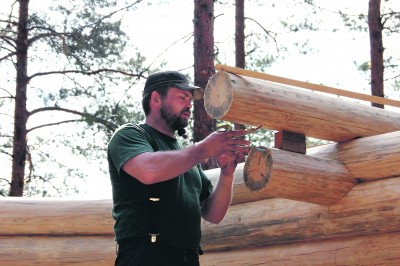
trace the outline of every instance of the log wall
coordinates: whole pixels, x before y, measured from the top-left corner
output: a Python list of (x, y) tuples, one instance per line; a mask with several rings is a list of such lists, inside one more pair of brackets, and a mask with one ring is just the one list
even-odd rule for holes
[[(358, 184), (342, 199), (336, 204), (327, 206), (278, 198), (272, 198), (237, 204), (231, 206), (225, 218), (218, 226), (203, 222), (203, 247), (206, 252), (201, 258), (203, 265), (253, 265), (258, 262), (262, 265), (312, 265), (312, 261), (317, 258), (327, 260), (325, 265), (334, 265), (334, 258), (343, 260), (343, 265), (368, 265), (372, 258), (376, 265), (395, 265), (400, 263), (400, 211), (400, 176)], [(21, 198), (6, 198), (0, 200), (1, 223), (0, 232), (0, 265), (112, 265), (115, 257), (115, 245), (112, 232), (113, 222), (111, 215), (111, 200), (87, 201), (76, 201), (47, 199), (33, 200)]]
[(33, 199), (29, 198), (1, 198), (0, 203), (0, 265), (5, 266), (52, 265), (77, 265), (81, 266), (104, 265), (113, 265), (116, 249), (113, 232), (114, 221), (111, 216), (112, 200), (79, 200), (48, 198)]
[[(227, 93), (231, 101), (221, 117), (232, 122), (263, 126), (271, 129), (286, 130), (340, 142), (310, 149), (304, 154), (294, 154), (286, 151), (272, 150), (272, 165), (270, 185), (259, 191), (251, 191), (244, 185), (243, 172), (244, 164), (239, 164), (235, 172), (233, 201), (224, 220), (218, 226), (202, 221), (203, 237), (201, 242), (206, 254), (200, 257), (202, 266), (227, 265), (400, 265), (400, 117), (398, 113), (345, 103), (337, 99), (322, 97), (285, 86), (225, 73), (211, 80), (212, 86), (219, 82), (230, 84)], [(113, 265), (115, 257), (115, 245), (113, 233), (114, 221), (111, 216), (112, 200), (31, 199), (27, 198), (1, 198), (0, 203), (0, 266), (39, 265)], [(219, 175), (219, 169), (205, 171), (215, 184)]]

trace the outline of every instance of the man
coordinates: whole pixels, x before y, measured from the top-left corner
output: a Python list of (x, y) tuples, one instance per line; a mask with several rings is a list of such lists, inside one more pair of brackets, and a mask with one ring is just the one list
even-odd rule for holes
[[(113, 192), (113, 216), (116, 221), (114, 228), (118, 249), (115, 265), (161, 266), (199, 265), (199, 254), (201, 217), (212, 223), (219, 223), (225, 215), (231, 200), (233, 175), (237, 165), (249, 152), (249, 142), (239, 137), (245, 134), (244, 130), (211, 133), (206, 139), (185, 148), (181, 147), (174, 134), (178, 131), (182, 136), (190, 118), (193, 98), (202, 96), (201, 88), (191, 85), (184, 75), (176, 71), (165, 71), (155, 73), (149, 76), (144, 87), (142, 103), (146, 118), (144, 125), (128, 124), (118, 129), (110, 141), (108, 147), (109, 169)], [(216, 158), (221, 169), (220, 177), (215, 189), (198, 164), (209, 157)]]

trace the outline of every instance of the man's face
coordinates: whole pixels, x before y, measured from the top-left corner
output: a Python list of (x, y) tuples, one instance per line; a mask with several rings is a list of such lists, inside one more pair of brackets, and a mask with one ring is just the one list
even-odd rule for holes
[(165, 98), (163, 99), (162, 104), (160, 111), (161, 116), (173, 130), (177, 130), (180, 128), (184, 128), (188, 126), (188, 121), (190, 117), (193, 97), (192, 92), (175, 88), (170, 88)]

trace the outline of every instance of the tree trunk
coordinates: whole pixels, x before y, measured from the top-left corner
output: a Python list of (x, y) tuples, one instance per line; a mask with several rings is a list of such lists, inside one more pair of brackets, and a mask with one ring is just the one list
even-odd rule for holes
[[(244, 21), (244, 0), (236, 0), (235, 3), (235, 13), (236, 11), (235, 20), (235, 46), (236, 50), (235, 51), (235, 63), (236, 67), (245, 68), (245, 37), (244, 30), (245, 26)], [(234, 125), (235, 129), (239, 130), (241, 129), (245, 129), (245, 125), (244, 125), (236, 123)]]
[[(200, 87), (205, 88), (210, 77), (215, 73), (214, 68), (214, 40), (213, 36), (214, 18), (214, 11), (213, 13), (214, 4), (214, 0), (195, 0), (194, 15), (194, 66), (195, 84)], [(203, 99), (194, 101), (194, 109), (193, 113), (194, 117), (194, 129), (193, 138), (194, 142), (200, 141), (207, 137), (212, 132), (216, 130), (216, 121), (207, 115), (207, 113), (204, 108), (204, 101)], [(202, 167), (205, 169), (217, 168), (217, 164), (215, 158), (209, 158), (208, 160), (202, 163)]]
[[(371, 70), (371, 94), (375, 96), (384, 97), (384, 85), (383, 78), (384, 74), (383, 55), (384, 50), (382, 38), (382, 30), (383, 28), (381, 20), (381, 15), (380, 10), (381, 0), (369, 0), (368, 21), (370, 44)], [(384, 108), (384, 105), (380, 104), (372, 103), (372, 106)]]
[(245, 37), (244, 30), (245, 26), (244, 21), (244, 0), (236, 0), (235, 3), (235, 9), (236, 13), (235, 20), (235, 47), (236, 49), (235, 54), (236, 64), (235, 62), (236, 67), (245, 68)]
[(14, 124), (13, 152), (12, 175), (11, 186), (9, 194), (11, 196), (23, 196), (25, 170), (25, 164), (27, 148), (27, 131), (26, 127), (28, 116), (29, 116), (26, 105), (27, 99), (27, 85), (28, 81), (27, 72), (27, 62), (28, 40), (28, 28), (27, 30), (29, 0), (21, 0), (19, 3), (19, 17), (17, 39), (16, 43), (17, 57), (17, 77), (16, 84)]

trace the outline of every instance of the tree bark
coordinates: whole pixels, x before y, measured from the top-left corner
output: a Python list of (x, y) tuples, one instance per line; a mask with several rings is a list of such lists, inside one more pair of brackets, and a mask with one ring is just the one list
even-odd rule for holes
[[(382, 26), (380, 9), (381, 7), (381, 0), (369, 0), (368, 17), (368, 22), (370, 45), (371, 69), (371, 94), (375, 96), (384, 97), (384, 79), (383, 81), (384, 73), (383, 54), (384, 50), (382, 36), (382, 32), (383, 26)], [(372, 103), (372, 106), (384, 108), (384, 105), (380, 104)]]
[[(200, 87), (205, 88), (210, 77), (215, 73), (214, 68), (214, 40), (213, 36), (214, 20), (214, 0), (194, 0), (194, 7), (194, 66), (195, 84)], [(194, 108), (193, 112), (194, 120), (194, 124), (193, 141), (196, 142), (200, 141), (216, 130), (216, 120), (208, 116), (208, 115), (204, 108), (204, 99), (194, 101)], [(210, 158), (206, 161), (202, 162), (202, 167), (205, 169), (217, 168), (217, 164), (215, 158)]]
[(285, 130), (303, 134), (309, 137), (340, 142), (347, 141), (359, 137), (371, 136), (400, 130), (400, 117), (398, 113), (351, 102), (285, 85), (249, 77), (236, 75), (221, 71), (213, 76), (208, 82), (204, 96), (205, 108), (211, 117), (237, 123), (255, 126), (261, 125), (265, 128), (276, 130)]
[[(244, 15), (244, 0), (235, 0), (235, 63), (236, 67), (245, 68), (245, 36), (244, 31), (245, 25), (244, 20), (245, 22)], [(245, 129), (246, 127), (245, 125), (236, 123), (234, 125), (234, 129), (237, 130)], [(245, 159), (244, 159), (240, 162), (244, 162)], [(242, 138), (244, 139), (244, 135)]]
[(245, 26), (244, 19), (244, 0), (236, 0), (235, 3), (235, 11), (236, 13), (235, 20), (235, 63), (236, 67), (245, 68), (245, 36), (244, 32)]
[(16, 71), (17, 73), (16, 88), (15, 101), (14, 124), (13, 151), (12, 173), (11, 182), (11, 186), (9, 196), (22, 196), (24, 188), (25, 168), (25, 163), (27, 151), (27, 121), (29, 116), (26, 105), (27, 99), (27, 86), (28, 82), (27, 69), (28, 35), (28, 28), (27, 30), (28, 20), (29, 0), (21, 0), (19, 3), (19, 17), (17, 37), (16, 45), (17, 57)]

